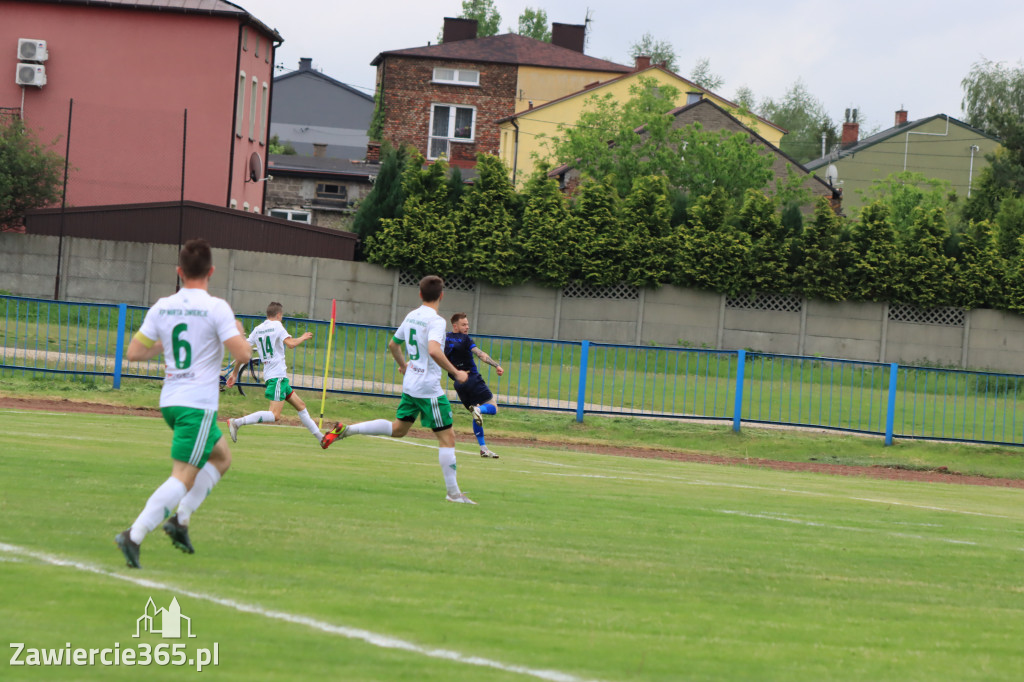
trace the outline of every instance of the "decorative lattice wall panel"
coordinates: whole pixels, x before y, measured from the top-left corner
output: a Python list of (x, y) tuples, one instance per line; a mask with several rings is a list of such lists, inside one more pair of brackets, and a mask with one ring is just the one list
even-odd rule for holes
[(926, 309), (906, 304), (891, 304), (889, 308), (888, 321), (960, 327), (965, 326), (966, 314), (964, 308), (952, 307), (941, 307)]
[(592, 299), (633, 300), (639, 299), (639, 288), (624, 283), (606, 286), (592, 286), (584, 284), (573, 283), (562, 289), (563, 298)]
[[(445, 283), (445, 290), (450, 291), (455, 291), (470, 292), (475, 291), (476, 285), (474, 281), (458, 275), (454, 275), (444, 279)], [(420, 281), (422, 277), (406, 271), (401, 271), (399, 275), (399, 285), (412, 286), (418, 287)]]
[(737, 309), (776, 312), (801, 312), (803, 303), (802, 298), (790, 295), (763, 293), (750, 293), (726, 297), (726, 307)]

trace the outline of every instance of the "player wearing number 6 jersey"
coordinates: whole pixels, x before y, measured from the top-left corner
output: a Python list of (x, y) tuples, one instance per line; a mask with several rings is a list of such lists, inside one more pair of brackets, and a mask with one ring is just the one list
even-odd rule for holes
[(418, 417), (422, 426), (433, 429), (439, 444), (439, 460), (447, 490), (446, 499), (452, 502), (474, 504), (458, 487), (456, 473), (455, 440), (452, 424), (452, 408), (441, 384), (442, 369), (452, 375), (456, 381), (465, 382), (468, 376), (465, 371), (456, 369), (444, 354), (443, 346), (447, 323), (437, 313), (443, 294), (443, 280), (436, 276), (426, 276), (420, 282), (420, 295), (423, 305), (408, 314), (389, 343), (389, 349), (403, 376), (403, 393), (393, 421), (381, 419), (344, 426), (340, 422), (323, 437), (322, 447), (326, 448), (336, 440), (357, 434), (372, 435), (383, 435), (400, 438), (407, 434)]
[[(252, 352), (228, 303), (208, 294), (209, 279), (214, 270), (209, 243), (204, 240), (187, 241), (179, 254), (177, 272), (184, 285), (175, 295), (160, 299), (147, 313), (139, 331), (130, 342), (126, 355), (128, 361), (144, 361), (164, 353), (165, 375), (160, 400), (161, 414), (172, 431), (172, 474), (148, 499), (144, 508), (130, 528), (115, 537), (129, 567), (139, 568), (140, 544), (148, 533), (176, 509), (177, 513), (169, 518), (163, 527), (176, 547), (187, 553), (194, 553), (187, 530), (190, 518), (230, 466), (230, 451), (217, 426), (220, 371), (225, 346), (237, 362), (247, 362)], [(234, 384), (234, 376), (229, 376), (228, 387)]]
[[(226, 420), (231, 440), (237, 442), (238, 429), (245, 425), (275, 422), (279, 421), (285, 400), (295, 408), (302, 423), (319, 442), (324, 436), (307, 411), (304, 401), (291, 389), (287, 375), (285, 349), (293, 349), (313, 336), (311, 332), (306, 332), (297, 338), (292, 337), (282, 324), (283, 308), (282, 303), (272, 302), (267, 307), (267, 319), (252, 330), (247, 341), (255, 346), (262, 363), (265, 382), (265, 395), (270, 401), (269, 410), (252, 413), (243, 417)], [(237, 375), (243, 364), (236, 361), (230, 374)]]

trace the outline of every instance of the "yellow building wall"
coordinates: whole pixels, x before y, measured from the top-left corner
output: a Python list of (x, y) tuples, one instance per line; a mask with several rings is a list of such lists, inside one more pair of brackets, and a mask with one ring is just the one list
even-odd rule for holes
[[(536, 111), (528, 110), (528, 99), (522, 107), (517, 106), (516, 123), (519, 127), (517, 144), (515, 127), (510, 120), (501, 124), (500, 147), (499, 156), (514, 175), (516, 185), (520, 188), (533, 171), (538, 160), (549, 160), (547, 150), (541, 145), (542, 135), (550, 136), (557, 135), (559, 123), (571, 124), (578, 120), (588, 99), (594, 95), (603, 96), (609, 92), (618, 101), (627, 101), (630, 96), (630, 87), (636, 84), (640, 77), (653, 79), (661, 84), (670, 85), (680, 90), (678, 105), (685, 105), (687, 93), (699, 91), (694, 86), (659, 69), (652, 69), (630, 75), (614, 82), (599, 86)], [(542, 82), (543, 73), (555, 70), (520, 67), (520, 92), (544, 92), (554, 94), (556, 86), (561, 83), (570, 84), (570, 78), (587, 74), (574, 90), (563, 92), (559, 97), (579, 90), (599, 79), (597, 72), (560, 72), (547, 74), (551, 81), (546, 84)], [(740, 115), (735, 105), (704, 91), (704, 96), (739, 119), (745, 125), (751, 128), (773, 145), (779, 146), (783, 132), (753, 117)], [(603, 81), (619, 78), (622, 74), (604, 74)], [(535, 96), (532, 100), (535, 108), (544, 102)], [(530, 91), (521, 85), (530, 82)], [(566, 74), (566, 81), (560, 81), (561, 74)]]
[(606, 81), (625, 75), (620, 72), (607, 72), (560, 69), (529, 66), (520, 66), (517, 76), (516, 111), (528, 109), (530, 101), (536, 107), (581, 90), (586, 86), (597, 81)]

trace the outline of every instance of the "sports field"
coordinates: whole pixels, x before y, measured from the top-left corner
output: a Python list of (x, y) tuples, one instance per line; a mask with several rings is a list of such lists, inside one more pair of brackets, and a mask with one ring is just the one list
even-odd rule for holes
[[(20, 411), (0, 408), (0, 640), (32, 650), (135, 649), (181, 644), (184, 666), (11, 666), (9, 648), (0, 679), (180, 679), (195, 676), (237, 680), (1020, 680), (1024, 660), (1024, 490), (876, 480), (505, 446), (498, 461), (480, 459), (465, 438), (459, 445), (459, 482), (479, 506), (446, 504), (434, 445), (356, 437), (322, 452), (303, 428), (248, 426), (232, 449), (235, 465), (192, 521), (195, 555), (180, 554), (158, 530), (142, 544), (142, 571), (127, 570), (112, 538), (135, 518), (149, 493), (169, 475), (169, 431), (158, 418)], [(170, 639), (135, 630), (150, 597), (159, 610), (176, 600), (195, 638)], [(216, 647), (218, 660), (199, 673), (187, 662)]]

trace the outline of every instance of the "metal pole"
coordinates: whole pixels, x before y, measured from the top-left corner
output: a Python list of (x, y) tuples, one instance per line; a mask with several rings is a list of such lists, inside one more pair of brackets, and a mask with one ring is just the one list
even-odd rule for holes
[[(178, 252), (180, 253), (182, 247), (184, 212), (185, 184), (185, 170), (186, 154), (187, 132), (187, 107), (184, 111), (183, 130), (183, 138), (181, 162), (181, 175), (180, 192), (179, 209)], [(180, 278), (176, 277), (176, 293), (180, 288), (181, 282)]]
[(741, 349), (737, 351), (737, 365), (733, 421), (733, 431), (739, 433), (741, 429), (741, 419), (744, 384), (745, 362), (746, 351)]
[(896, 396), (898, 380), (898, 369), (899, 367), (897, 363), (891, 363), (888, 389), (885, 440), (885, 445), (890, 446), (893, 442), (893, 437), (896, 403)]
[(69, 101), (68, 127), (67, 131), (65, 161), (61, 207), (60, 223), (55, 285), (53, 300), (59, 300), (59, 295), (61, 272), (62, 249), (65, 225), (66, 194), (69, 164), (70, 146), (73, 104), (73, 97)]
[(586, 390), (586, 383), (588, 367), (589, 347), (591, 343), (587, 340), (583, 340), (581, 346), (581, 353), (578, 383), (578, 392), (576, 412), (576, 421), (581, 424), (584, 419), (584, 410)]

